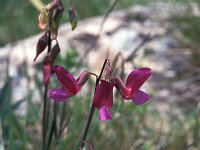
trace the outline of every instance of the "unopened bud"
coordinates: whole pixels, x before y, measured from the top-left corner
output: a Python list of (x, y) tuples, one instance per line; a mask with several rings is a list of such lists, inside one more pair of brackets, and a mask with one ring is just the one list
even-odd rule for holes
[(85, 83), (86, 83), (90, 76), (90, 73), (86, 70), (84, 70), (77, 79), (77, 85), (80, 90)]
[(44, 51), (48, 44), (48, 37), (46, 32), (44, 35), (42, 35), (38, 41), (36, 48), (36, 55), (34, 59), (34, 62), (40, 54)]

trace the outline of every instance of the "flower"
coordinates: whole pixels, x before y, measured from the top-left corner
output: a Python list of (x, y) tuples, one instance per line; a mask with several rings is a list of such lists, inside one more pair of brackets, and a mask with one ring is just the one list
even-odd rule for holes
[(104, 81), (106, 80), (101, 80), (99, 85), (96, 88), (95, 94), (94, 95), (93, 102), (92, 106), (98, 108), (99, 110), (99, 120), (111, 120), (112, 118), (112, 116), (109, 110), (110, 106), (111, 108), (113, 104), (113, 90), (114, 84), (112, 82)]
[(114, 82), (115, 80), (115, 85), (116, 87), (119, 91), (122, 97), (126, 100), (132, 100), (136, 105), (140, 105), (144, 103), (149, 100), (149, 95), (144, 92), (139, 90), (139, 89), (143, 84), (151, 75), (152, 73), (150, 68), (141, 68), (136, 70), (135, 70), (130, 73), (126, 81), (126, 83), (124, 86), (124, 82), (118, 77), (113, 78)]
[(75, 96), (81, 89), (82, 87), (86, 82), (89, 78), (90, 77), (90, 73), (86, 70), (83, 71), (77, 79), (74, 78), (72, 74), (65, 70), (64, 67), (63, 67), (59, 65), (55, 65), (53, 69), (59, 82), (61, 86), (61, 88), (59, 88), (51, 89), (49, 92), (49, 97), (54, 100), (60, 102), (66, 101), (69, 97)]
[(122, 97), (126, 100), (132, 100), (136, 105), (140, 105), (144, 103), (149, 100), (149, 95), (144, 92), (139, 90), (139, 89), (143, 84), (151, 75), (151, 69), (147, 68), (140, 68), (142, 69), (135, 70), (130, 73), (126, 81), (126, 85), (121, 79), (119, 76), (111, 78), (110, 79), (109, 81), (105, 80), (101, 80), (99, 85), (96, 88), (95, 94), (94, 95), (93, 102), (92, 106), (98, 108), (99, 112), (99, 120), (111, 120), (112, 118), (112, 114), (111, 114), (109, 109), (112, 107), (113, 103), (113, 90), (114, 86), (118, 89)]

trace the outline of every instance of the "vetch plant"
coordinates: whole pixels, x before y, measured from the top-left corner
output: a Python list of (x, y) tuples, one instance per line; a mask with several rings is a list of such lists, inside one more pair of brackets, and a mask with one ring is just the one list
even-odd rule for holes
[[(42, 148), (43, 150), (48, 149), (49, 146), (51, 142), (52, 134), (52, 130), (50, 131), (49, 131), (48, 124), (50, 112), (49, 111), (51, 102), (47, 101), (48, 84), (49, 85), (50, 78), (53, 68), (54, 63), (61, 50), (57, 39), (59, 24), (61, 18), (64, 10), (64, 7), (61, 1), (62, 0), (51, 0), (51, 2), (44, 7), (39, 15), (38, 20), (38, 27), (43, 30), (45, 30), (45, 32), (39, 39), (36, 48), (36, 55), (34, 59), (34, 62), (42, 52), (45, 51), (45, 50), (47, 46), (47, 53), (44, 58), (43, 61), (43, 80), (45, 89), (44, 94), (43, 118), (42, 133)], [(69, 14), (71, 19), (70, 19), (72, 26), (72, 30), (76, 29), (77, 23), (77, 18), (74, 7), (71, 0), (69, 0), (70, 10), (71, 13)], [(52, 48), (52, 40), (56, 41), (56, 43)], [(53, 129), (55, 128), (54, 121), (55, 123), (55, 119), (54, 118), (53, 120), (52, 127), (54, 127)], [(50, 133), (47, 141), (48, 132), (51, 132)], [(54, 110), (54, 114), (56, 113)], [(62, 89), (61, 92), (62, 94)], [(54, 117), (55, 118), (55, 114)]]
[(61, 66), (58, 65), (54, 66), (54, 71), (59, 82), (62, 88), (52, 89), (49, 92), (49, 97), (57, 102), (61, 102), (66, 101), (69, 97), (74, 96), (79, 92), (83, 86), (87, 81), (91, 75), (95, 75), (97, 77), (95, 90), (92, 104), (90, 114), (88, 120), (82, 140), (81, 139), (80, 149), (84, 148), (84, 144), (89, 128), (94, 112), (95, 108), (97, 108), (99, 113), (99, 120), (104, 121), (112, 119), (112, 115), (110, 109), (113, 105), (113, 88), (116, 87), (119, 92), (124, 100), (129, 100), (133, 101), (137, 105), (143, 104), (149, 100), (149, 95), (139, 89), (143, 84), (151, 75), (151, 68), (141, 68), (133, 71), (129, 74), (125, 83), (119, 76), (111, 77), (112, 69), (109, 62), (109, 59), (106, 59), (102, 68), (100, 75), (98, 76), (94, 73), (90, 73), (89, 71), (85, 70), (81, 73), (79, 77), (76, 79), (67, 71)]
[[(149, 96), (145, 92), (138, 90), (143, 84), (151, 75), (151, 69), (147, 68), (143, 68), (132, 71), (128, 76), (125, 83), (119, 76), (112, 76), (112, 68), (109, 59), (105, 59), (103, 66), (99, 75), (85, 70), (81, 72), (78, 78), (76, 78), (69, 72), (65, 68), (60, 65), (54, 65), (55, 61), (61, 50), (57, 39), (59, 24), (64, 8), (62, 4), (61, 0), (53, 0), (43, 8), (38, 18), (38, 27), (43, 30), (45, 30), (45, 32), (38, 41), (36, 48), (36, 54), (34, 62), (42, 52), (47, 48), (47, 53), (43, 60), (43, 80), (45, 89), (44, 94), (44, 98), (42, 132), (42, 149), (44, 150), (49, 149), (52, 139), (53, 133), (55, 133), (55, 139), (59, 141), (58, 132), (60, 136), (63, 129), (57, 127), (58, 103), (62, 102), (66, 102), (69, 98), (77, 95), (81, 90), (92, 74), (96, 77), (96, 84), (92, 103), (89, 116), (87, 122), (80, 144), (78, 148), (81, 150), (86, 142), (87, 144), (86, 139), (92, 120), (95, 109), (97, 108), (99, 113), (99, 120), (103, 121), (112, 120), (112, 115), (110, 110), (113, 105), (113, 92), (114, 86), (118, 91), (124, 100), (129, 100), (133, 101), (137, 105), (145, 104), (144, 103), (149, 100)], [(73, 31), (77, 26), (77, 16), (73, 5), (71, 0), (69, 0), (70, 7), (69, 10), (69, 16), (71, 25)], [(50, 79), (52, 73), (55, 73), (57, 79), (60, 85), (60, 88), (55, 88), (48, 90)], [(52, 123), (50, 127), (49, 125), (50, 115), (52, 114), (50, 109), (51, 107), (51, 102), (47, 100), (48, 97), (53, 100), (53, 114)], [(52, 48), (52, 41), (57, 42)], [(60, 121), (60, 127), (62, 127), (62, 121)]]

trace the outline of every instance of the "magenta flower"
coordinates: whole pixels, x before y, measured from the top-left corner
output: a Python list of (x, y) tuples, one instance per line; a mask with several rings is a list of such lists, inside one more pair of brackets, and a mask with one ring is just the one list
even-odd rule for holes
[(49, 97), (54, 100), (60, 102), (66, 101), (69, 97), (75, 96), (81, 89), (82, 87), (86, 82), (89, 79), (90, 75), (88, 71), (84, 70), (77, 79), (74, 78), (72, 74), (65, 70), (62, 66), (58, 65), (55, 65), (53, 69), (59, 82), (61, 86), (61, 88), (51, 89), (49, 92)]
[(93, 100), (93, 107), (94, 107), (98, 108), (99, 112), (99, 120), (111, 120), (112, 118), (112, 116), (109, 110), (112, 107), (113, 103), (113, 87), (115, 86), (119, 91), (123, 98), (127, 100), (132, 100), (136, 105), (140, 105), (144, 103), (149, 100), (149, 95), (144, 92), (140, 91), (139, 89), (142, 85), (151, 75), (151, 69), (147, 68), (140, 68), (142, 69), (135, 70), (130, 73), (127, 79), (126, 84), (122, 81), (120, 77), (115, 77), (111, 78), (110, 82), (103, 80), (102, 79), (100, 83), (96, 88), (96, 89)]
[(136, 105), (140, 105), (144, 103), (149, 100), (149, 95), (144, 92), (139, 90), (139, 89), (143, 84), (151, 75), (152, 74), (151, 69), (147, 68), (140, 68), (142, 69), (135, 70), (130, 73), (126, 81), (126, 84), (118, 77), (113, 78), (113, 80), (115, 83), (116, 88), (120, 91), (120, 93), (125, 100), (132, 100)]
[(95, 94), (94, 95), (93, 102), (92, 106), (98, 108), (99, 110), (99, 120), (111, 120), (112, 118), (112, 116), (109, 110), (110, 106), (111, 108), (113, 104), (113, 90), (114, 84), (110, 82), (103, 80), (101, 80), (99, 85), (96, 88)]

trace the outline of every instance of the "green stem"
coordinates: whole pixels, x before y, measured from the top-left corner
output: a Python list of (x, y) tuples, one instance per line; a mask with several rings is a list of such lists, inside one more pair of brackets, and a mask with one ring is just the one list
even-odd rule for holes
[[(42, 150), (46, 150), (46, 134), (48, 130), (49, 114), (50, 103), (47, 99), (48, 88), (48, 84), (45, 85), (44, 99), (43, 114), (43, 120), (42, 133), (43, 131), (42, 136)], [(48, 47), (47, 54), (50, 53), (51, 49), (51, 43), (52, 45), (51, 36), (51, 18), (53, 13), (51, 11), (49, 17), (49, 21), (48, 28), (49, 26), (48, 37)]]

